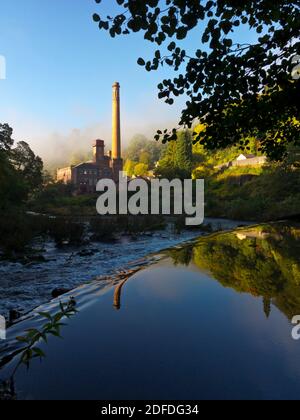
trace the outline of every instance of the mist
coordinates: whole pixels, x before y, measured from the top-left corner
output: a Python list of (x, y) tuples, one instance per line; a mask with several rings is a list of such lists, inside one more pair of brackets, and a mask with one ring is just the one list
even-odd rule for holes
[[(65, 130), (61, 129), (55, 130), (45, 126), (40, 122), (36, 122), (25, 119), (24, 114), (22, 119), (18, 118), (8, 119), (7, 121), (14, 130), (14, 138), (16, 142), (23, 140), (27, 142), (36, 154), (40, 156), (44, 162), (45, 169), (53, 173), (58, 168), (81, 162), (83, 160), (89, 160), (92, 156), (92, 148), (93, 142), (97, 139), (101, 139), (105, 141), (106, 151), (111, 150), (111, 121), (109, 117), (105, 121), (95, 122), (81, 128), (73, 128)], [(150, 111), (146, 110), (143, 114), (143, 118), (136, 117), (132, 117), (123, 113), (121, 129), (122, 131), (122, 149), (124, 151), (133, 137), (137, 134), (143, 134), (152, 141), (157, 129), (172, 128), (177, 125), (176, 119), (166, 118), (161, 114), (159, 118), (155, 118), (157, 115), (157, 109), (153, 108)], [(151, 117), (151, 121), (146, 121), (145, 116)]]

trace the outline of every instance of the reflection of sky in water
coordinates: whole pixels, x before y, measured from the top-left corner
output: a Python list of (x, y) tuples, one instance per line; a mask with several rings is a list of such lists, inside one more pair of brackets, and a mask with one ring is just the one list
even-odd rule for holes
[[(206, 358), (214, 354), (226, 364), (230, 359), (236, 368), (246, 372), (248, 381), (266, 398), (272, 398), (275, 394), (279, 399), (281, 394), (276, 380), (294, 383), (299, 390), (300, 366), (299, 343), (292, 340), (291, 333), (292, 325), (276, 307), (272, 306), (272, 312), (268, 320), (263, 311), (263, 303), (261, 298), (255, 298), (248, 295), (237, 295), (232, 289), (224, 289), (216, 282), (209, 281), (206, 274), (191, 272), (185, 268), (167, 269), (154, 268), (143, 275), (142, 281), (125, 292), (124, 301), (126, 297), (126, 308), (130, 308), (131, 302), (145, 298), (159, 300), (160, 308), (156, 308), (155, 317), (163, 318), (163, 311), (171, 311), (172, 319), (177, 328), (184, 318), (187, 326), (203, 337), (204, 341), (199, 356)], [(185, 336), (187, 347), (192, 343)], [(221, 377), (223, 368), (219, 365)]]

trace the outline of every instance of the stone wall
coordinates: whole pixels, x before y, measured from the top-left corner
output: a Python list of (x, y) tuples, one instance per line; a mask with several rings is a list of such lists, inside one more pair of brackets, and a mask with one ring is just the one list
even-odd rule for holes
[(264, 156), (260, 156), (262, 157), (257, 157), (244, 160), (239, 160), (241, 161), (236, 160), (232, 162), (231, 161), (231, 166), (235, 167), (238, 166), (258, 166), (263, 165), (267, 162), (267, 158)]

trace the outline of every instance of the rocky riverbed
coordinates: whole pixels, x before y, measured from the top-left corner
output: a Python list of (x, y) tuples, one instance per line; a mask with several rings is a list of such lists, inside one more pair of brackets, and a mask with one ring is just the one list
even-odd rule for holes
[[(117, 241), (109, 243), (92, 243), (77, 248), (65, 247), (58, 250), (53, 242), (47, 242), (43, 244), (43, 254), (36, 261), (20, 262), (16, 263), (1, 261), (0, 266), (0, 314), (9, 319), (10, 315), (15, 318), (48, 301), (64, 290), (70, 290), (80, 285), (91, 281), (98, 277), (112, 275), (121, 270), (125, 269), (147, 255), (189, 240), (201, 235), (201, 231), (184, 231), (176, 235), (170, 228), (165, 231), (142, 234), (135, 237), (122, 235)], [(225, 229), (230, 229), (242, 224), (241, 222), (235, 222), (219, 219), (212, 219), (205, 222), (211, 224), (214, 230)]]

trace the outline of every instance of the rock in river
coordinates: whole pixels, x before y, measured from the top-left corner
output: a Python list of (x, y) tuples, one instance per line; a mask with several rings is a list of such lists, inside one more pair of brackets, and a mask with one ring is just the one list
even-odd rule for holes
[(51, 294), (53, 298), (56, 298), (64, 294), (69, 292), (71, 290), (67, 289), (61, 288), (57, 288), (53, 290)]

